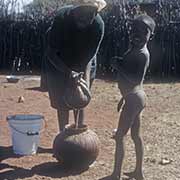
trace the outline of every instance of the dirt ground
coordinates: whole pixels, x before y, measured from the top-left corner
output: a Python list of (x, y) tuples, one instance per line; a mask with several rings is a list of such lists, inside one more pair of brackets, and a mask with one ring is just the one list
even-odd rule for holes
[[(89, 169), (79, 172), (71, 172), (67, 170), (63, 170), (56, 160), (52, 156), (52, 147), (53, 141), (58, 132), (56, 111), (50, 107), (48, 96), (47, 92), (42, 92), (39, 87), (40, 83), (40, 78), (36, 76), (22, 78), (17, 84), (7, 83), (5, 76), (0, 77), (0, 180), (50, 180), (54, 179), (71, 180), (98, 180), (110, 174), (113, 168), (113, 164), (115, 141), (111, 138), (112, 131), (117, 125), (119, 115), (115, 109), (120, 98), (120, 95), (116, 83), (97, 79), (92, 88), (93, 97), (90, 104), (86, 110), (86, 122), (91, 130), (97, 133), (101, 142), (100, 153), (95, 163)], [(148, 98), (148, 103), (142, 117), (142, 131), (145, 147), (144, 170), (145, 176), (147, 180), (180, 180), (180, 135), (179, 131), (180, 127), (180, 83), (176, 82), (164, 83), (156, 83), (146, 82), (145, 88)], [(38, 151), (36, 155), (26, 156), (18, 156), (13, 154), (10, 131), (6, 119), (7, 115), (22, 114), (42, 114), (45, 118), (46, 126), (40, 135), (40, 142)], [(123, 172), (128, 172), (134, 169), (135, 162), (133, 144), (129, 132), (126, 139), (126, 154), (123, 168)], [(19, 96), (24, 96), (24, 102), (18, 103)]]

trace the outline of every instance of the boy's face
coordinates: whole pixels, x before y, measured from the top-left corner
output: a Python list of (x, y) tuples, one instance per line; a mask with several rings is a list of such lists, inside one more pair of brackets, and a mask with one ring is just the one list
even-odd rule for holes
[(150, 29), (142, 22), (134, 22), (131, 27), (130, 34), (130, 40), (131, 44), (135, 47), (142, 48), (149, 40), (150, 39), (151, 33)]

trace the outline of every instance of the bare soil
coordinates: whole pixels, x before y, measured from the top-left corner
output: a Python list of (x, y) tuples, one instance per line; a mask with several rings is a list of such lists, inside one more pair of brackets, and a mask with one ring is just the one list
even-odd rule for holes
[[(100, 153), (95, 163), (87, 169), (80, 171), (71, 171), (63, 169), (52, 155), (52, 147), (53, 141), (58, 132), (58, 126), (57, 122), (56, 111), (50, 107), (48, 93), (40, 90), (40, 76), (26, 76), (17, 83), (7, 83), (5, 76), (0, 76), (0, 180), (52, 180), (56, 179), (69, 180), (99, 180), (112, 172), (114, 155), (115, 142), (112, 138), (112, 130), (117, 126), (119, 115), (116, 109), (120, 96), (116, 83), (97, 79), (92, 88), (92, 92), (93, 96), (90, 104), (86, 110), (86, 123), (90, 129), (97, 133), (101, 143)], [(145, 146), (144, 173), (147, 180), (180, 180), (180, 117), (180, 83), (176, 82), (162, 83), (155, 83), (147, 82), (144, 87), (149, 100), (146, 108), (143, 113), (142, 120), (142, 134)], [(12, 149), (11, 134), (6, 118), (9, 115), (15, 114), (42, 114), (45, 118), (46, 125), (40, 135), (40, 142), (37, 154), (28, 156), (19, 156), (14, 154)], [(134, 147), (129, 132), (126, 139), (126, 154), (123, 168), (123, 172), (128, 172), (134, 169), (135, 159)], [(24, 102), (18, 103), (18, 97), (24, 96)]]

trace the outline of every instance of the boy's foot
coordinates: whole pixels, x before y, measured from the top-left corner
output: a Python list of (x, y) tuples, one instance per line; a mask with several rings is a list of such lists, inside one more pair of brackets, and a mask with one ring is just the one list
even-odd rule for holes
[(112, 175), (108, 176), (107, 176), (103, 178), (99, 179), (100, 180), (121, 180), (121, 179)]
[(131, 178), (135, 178), (137, 180), (145, 180), (145, 179), (142, 173), (139, 173), (135, 171), (132, 172), (128, 172), (123, 174)]

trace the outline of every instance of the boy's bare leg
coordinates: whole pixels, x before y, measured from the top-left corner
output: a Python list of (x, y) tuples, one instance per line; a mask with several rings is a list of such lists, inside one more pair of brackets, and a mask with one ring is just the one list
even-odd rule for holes
[(139, 114), (136, 118), (136, 119), (131, 129), (131, 135), (135, 145), (136, 157), (136, 167), (135, 171), (141, 176), (143, 176), (142, 169), (143, 164), (144, 148), (142, 139), (140, 135), (140, 116)]
[(134, 177), (135, 178), (139, 180), (143, 180), (144, 178), (142, 167), (143, 167), (143, 162), (144, 150), (143, 143), (142, 139), (140, 135), (140, 113), (136, 118), (131, 128), (131, 136), (133, 141), (135, 145), (136, 159), (136, 166), (134, 171), (129, 173), (124, 173), (128, 176)]
[(125, 107), (124, 107), (121, 113), (118, 128), (115, 137), (116, 145), (115, 156), (114, 169), (112, 175), (112, 179), (115, 180), (119, 180), (121, 177), (121, 173), (122, 165), (125, 153), (125, 145), (124, 140), (125, 136), (130, 128), (133, 121), (133, 117), (132, 119), (131, 114), (127, 113), (129, 112), (129, 107), (127, 106)]
[(63, 129), (65, 128), (65, 124), (66, 126), (69, 122), (69, 111), (67, 110), (62, 110), (58, 109), (57, 112), (58, 117), (59, 131), (63, 131)]
[(114, 169), (112, 175), (112, 179), (115, 180), (119, 180), (121, 176), (121, 173), (122, 165), (124, 157), (125, 151), (124, 141), (124, 137), (119, 137), (119, 136), (115, 138), (116, 142), (115, 156)]

